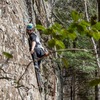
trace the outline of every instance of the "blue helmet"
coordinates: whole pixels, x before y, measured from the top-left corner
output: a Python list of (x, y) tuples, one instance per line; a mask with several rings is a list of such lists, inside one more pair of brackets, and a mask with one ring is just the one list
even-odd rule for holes
[(28, 24), (26, 29), (30, 30), (34, 28), (33, 24), (31, 23)]

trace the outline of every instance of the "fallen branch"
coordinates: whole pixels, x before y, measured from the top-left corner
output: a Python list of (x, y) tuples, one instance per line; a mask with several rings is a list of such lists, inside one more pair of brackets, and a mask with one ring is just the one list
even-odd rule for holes
[(88, 50), (84, 49), (72, 48), (68, 49), (64, 49), (56, 50), (57, 51), (53, 50), (48, 52), (48, 54), (47, 54), (42, 57), (37, 59), (38, 61), (54, 53), (59, 52), (74, 51), (78, 51), (89, 52), (89, 50), (92, 50), (93, 51), (95, 49), (88, 49)]
[(6, 77), (2, 76), (1, 78), (0, 76), (0, 79), (11, 80), (15, 80), (9, 77)]
[(94, 49), (90, 49), (86, 50), (87, 49), (81, 49), (75, 48), (71, 48), (69, 49), (62, 49), (54, 51), (51, 51), (51, 53), (60, 52), (73, 51), (79, 51), (90, 52), (87, 50), (93, 50)]
[(17, 82), (18, 84), (19, 82), (25, 74), (27, 71), (30, 65), (33, 61), (29, 62), (29, 63), (26, 68), (24, 72), (20, 77)]

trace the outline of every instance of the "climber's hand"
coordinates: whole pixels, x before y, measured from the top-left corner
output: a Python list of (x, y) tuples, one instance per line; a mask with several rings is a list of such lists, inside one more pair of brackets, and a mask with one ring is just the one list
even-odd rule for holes
[(34, 50), (31, 50), (30, 53), (33, 54), (34, 52)]
[(45, 56), (49, 56), (49, 52), (45, 52)]

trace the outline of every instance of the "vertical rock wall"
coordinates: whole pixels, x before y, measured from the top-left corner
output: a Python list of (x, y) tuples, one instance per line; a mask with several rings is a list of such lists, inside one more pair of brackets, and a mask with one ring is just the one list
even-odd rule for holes
[[(32, 23), (36, 24), (36, 19), (37, 19), (45, 26), (49, 25), (50, 19), (48, 18), (49, 14), (45, 14), (47, 13), (46, 8), (49, 9), (49, 7), (47, 4), (47, 2), (45, 2), (42, 0), (33, 0), (33, 5), (31, 0), (0, 0), (0, 100), (41, 100), (50, 100), (54, 100), (49, 94), (47, 98), (45, 94), (41, 98), (41, 96), (38, 89), (37, 82), (35, 74), (35, 72), (33, 64), (31, 62), (30, 64), (31, 60), (30, 54), (28, 50), (28, 45), (27, 36), (25, 33), (25, 25), (30, 22), (34, 22)], [(8, 59), (1, 53), (3, 52), (7, 52), (12, 54), (14, 58)], [(52, 78), (54, 80), (51, 76), (50, 79), (52, 82)], [(50, 12), (49, 10), (48, 13)]]
[[(29, 64), (31, 61), (30, 52), (29, 54), (28, 47), (27, 37), (25, 34), (25, 25), (29, 22), (29, 18), (27, 6), (26, 2), (23, 0), (0, 0), (0, 56), (0, 78), (0, 100), (41, 100), (40, 98), (40, 94), (38, 90), (37, 82), (35, 74), (34, 67), (32, 63), (29, 66)], [(2, 51), (3, 53), (4, 51), (12, 54), (13, 56), (14, 57), (9, 60), (7, 60), (7, 58), (2, 55)]]

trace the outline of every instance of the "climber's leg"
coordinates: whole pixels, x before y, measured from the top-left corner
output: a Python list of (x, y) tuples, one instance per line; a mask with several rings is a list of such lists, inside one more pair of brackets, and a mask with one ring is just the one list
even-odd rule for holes
[[(36, 53), (38, 58), (40, 58), (44, 56), (45, 54), (44, 50), (41, 48), (35, 48)], [(40, 69), (41, 60), (38, 60), (38, 65)]]
[(42, 82), (39, 70), (37, 69), (35, 69), (37, 79), (37, 83), (39, 88), (40, 93), (42, 89)]

